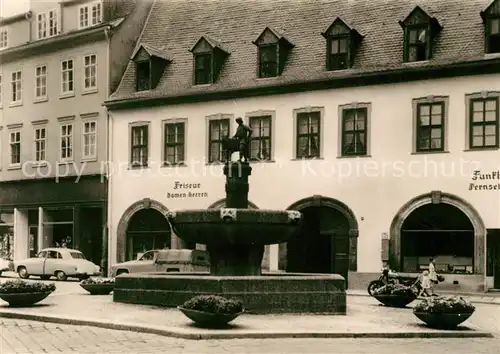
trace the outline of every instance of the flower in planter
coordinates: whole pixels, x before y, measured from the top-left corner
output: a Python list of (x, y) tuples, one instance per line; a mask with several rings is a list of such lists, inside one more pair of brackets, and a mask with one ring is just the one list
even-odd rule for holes
[(388, 284), (376, 289), (373, 291), (373, 295), (395, 295), (408, 296), (415, 295), (416, 290), (414, 287), (408, 286), (401, 284)]
[(214, 295), (199, 295), (201, 296), (196, 296), (185, 302), (182, 306), (183, 308), (188, 309), (217, 314), (234, 314), (239, 313), (243, 311), (243, 304), (240, 300), (228, 299), (220, 296)]
[(420, 312), (438, 314), (457, 314), (470, 313), (474, 312), (475, 308), (471, 302), (459, 296), (439, 296), (435, 297), (431, 297), (422, 299), (423, 300), (414, 307), (414, 312)]
[(42, 282), (30, 282), (22, 280), (8, 280), (0, 285), (0, 293), (6, 294), (19, 293), (17, 294), (26, 293), (32, 293), (53, 292), (56, 288), (55, 284), (53, 283), (46, 284)]
[(94, 285), (99, 284), (113, 284), (115, 283), (115, 279), (114, 278), (96, 277), (91, 277), (82, 281), (81, 280), (81, 284), (87, 285), (90, 284)]

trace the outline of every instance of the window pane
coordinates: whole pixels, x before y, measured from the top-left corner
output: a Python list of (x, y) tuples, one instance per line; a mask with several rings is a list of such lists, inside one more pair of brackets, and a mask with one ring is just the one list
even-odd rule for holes
[(495, 111), (489, 111), (485, 112), (485, 121), (492, 122), (492, 121), (496, 121), (497, 112)]
[(354, 116), (350, 114), (348, 115), (347, 115), (344, 121), (344, 127), (345, 131), (353, 131), (354, 129)]
[(218, 123), (217, 125), (215, 121), (214, 123), (211, 124), (211, 140), (220, 140), (220, 133)]
[(418, 35), (418, 30), (410, 30), (409, 33), (409, 42), (411, 43), (415, 43), (417, 41)]
[(419, 149), (424, 150), (426, 150), (430, 148), (430, 139), (426, 138), (421, 138), (419, 141)]
[(428, 116), (430, 113), (430, 106), (428, 105), (420, 105), (420, 116)]
[(495, 135), (496, 133), (496, 125), (486, 125), (485, 128), (485, 135)]
[(485, 146), (496, 146), (496, 136), (494, 135), (490, 136), (486, 136), (484, 142), (485, 140)]
[(490, 28), (491, 28), (490, 33), (493, 34), (500, 34), (500, 19), (492, 19), (490, 23), (491, 23)]
[(440, 104), (436, 104), (432, 105), (432, 114), (435, 115), (441, 115), (442, 111), (442, 105)]
[(473, 122), (483, 122), (483, 113), (482, 111), (480, 112), (473, 112)]
[(422, 116), (421, 114), (420, 119), (420, 125), (423, 126), (428, 126), (430, 123), (430, 117), (428, 116)]
[(439, 128), (435, 128), (431, 130), (431, 137), (434, 138), (441, 138), (441, 129)]
[(488, 111), (496, 111), (496, 100), (487, 100), (485, 103), (485, 110)]
[(307, 137), (299, 137), (298, 141), (298, 145), (297, 150), (298, 156), (302, 156), (307, 155), (308, 151), (308, 144), (309, 138)]
[(473, 111), (476, 112), (482, 112), (483, 110), (484, 104), (483, 106), (483, 101), (474, 101), (473, 104)]
[(482, 136), (483, 134), (483, 126), (474, 126), (472, 130), (473, 137), (474, 136)]
[(339, 40), (337, 39), (332, 39), (331, 42), (331, 54), (338, 54), (339, 52)]
[(307, 119), (299, 119), (299, 126), (298, 133), (301, 134), (307, 134), (308, 132), (308, 123)]
[(439, 138), (437, 139), (431, 139), (431, 148), (434, 149), (441, 149), (441, 139)]
[(339, 52), (342, 53), (347, 53), (347, 39), (345, 38), (343, 38), (339, 40)]

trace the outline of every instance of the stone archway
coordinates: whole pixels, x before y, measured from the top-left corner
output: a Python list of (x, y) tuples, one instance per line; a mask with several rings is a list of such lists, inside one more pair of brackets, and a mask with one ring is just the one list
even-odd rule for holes
[[(287, 210), (296, 210), (300, 211), (310, 207), (326, 207), (331, 208), (341, 213), (346, 219), (349, 225), (349, 271), (357, 271), (357, 240), (359, 232), (357, 220), (352, 210), (345, 204), (335, 199), (319, 195), (315, 195), (300, 200), (294, 203), (287, 208)], [(279, 270), (286, 270), (287, 248), (286, 243), (279, 244)]]
[(129, 223), (133, 215), (139, 210), (152, 208), (158, 211), (164, 215), (166, 215), (169, 209), (159, 202), (148, 198), (145, 198), (141, 200), (134, 203), (127, 208), (121, 217), (117, 227), (116, 252), (116, 262), (120, 263), (125, 261), (126, 251), (126, 246), (127, 238), (126, 236)]
[(390, 228), (390, 263), (392, 267), (399, 266), (401, 255), (401, 230), (404, 222), (411, 213), (420, 207), (429, 204), (438, 204), (443, 203), (451, 205), (463, 212), (470, 220), (474, 229), (474, 274), (484, 274), (485, 270), (485, 252), (486, 228), (479, 214), (473, 206), (461, 198), (452, 194), (446, 193), (439, 191), (433, 191), (429, 193), (420, 195), (410, 200), (399, 209), (392, 222)]

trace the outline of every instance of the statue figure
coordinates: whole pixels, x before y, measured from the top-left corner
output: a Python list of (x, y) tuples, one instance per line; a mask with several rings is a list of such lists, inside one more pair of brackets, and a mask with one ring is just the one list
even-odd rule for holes
[(244, 124), (242, 118), (238, 117), (236, 121), (238, 125), (236, 132), (233, 138), (238, 140), (239, 144), (239, 161), (245, 160), (247, 163), (250, 155), (249, 150), (251, 136), (253, 131), (250, 127)]

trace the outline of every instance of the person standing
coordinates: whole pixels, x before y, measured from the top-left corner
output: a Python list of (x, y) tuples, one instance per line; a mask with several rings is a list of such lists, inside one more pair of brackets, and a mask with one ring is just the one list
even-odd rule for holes
[(434, 290), (435, 285), (438, 283), (438, 279), (437, 274), (435, 267), (435, 261), (434, 257), (430, 257), (429, 260), (429, 277), (431, 285), (430, 289), (431, 293), (431, 295), (435, 295)]

